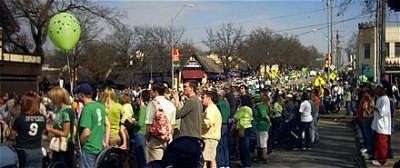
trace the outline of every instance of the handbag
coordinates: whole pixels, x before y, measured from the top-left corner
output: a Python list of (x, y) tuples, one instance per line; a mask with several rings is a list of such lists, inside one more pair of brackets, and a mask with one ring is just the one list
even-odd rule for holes
[(67, 151), (67, 139), (64, 137), (53, 137), (50, 142), (49, 148), (54, 151), (57, 152), (61, 152), (59, 151), (63, 152)]

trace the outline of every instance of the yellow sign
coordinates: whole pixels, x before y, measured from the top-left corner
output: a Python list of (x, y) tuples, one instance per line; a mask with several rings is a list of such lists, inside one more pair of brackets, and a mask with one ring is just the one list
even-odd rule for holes
[(331, 72), (329, 76), (329, 77), (331, 80), (335, 80), (337, 76), (334, 72)]
[(314, 86), (318, 87), (319, 86), (327, 84), (326, 83), (325, 79), (324, 79), (320, 76), (319, 76), (315, 78), (314, 82)]

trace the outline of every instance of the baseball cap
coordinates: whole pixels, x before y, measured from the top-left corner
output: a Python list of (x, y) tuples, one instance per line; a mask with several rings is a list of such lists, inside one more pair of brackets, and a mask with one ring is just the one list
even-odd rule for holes
[(93, 89), (91, 85), (87, 83), (82, 83), (84, 84), (80, 84), (77, 89), (77, 93), (76, 91), (77, 94), (81, 93), (85, 95), (92, 95), (93, 93)]

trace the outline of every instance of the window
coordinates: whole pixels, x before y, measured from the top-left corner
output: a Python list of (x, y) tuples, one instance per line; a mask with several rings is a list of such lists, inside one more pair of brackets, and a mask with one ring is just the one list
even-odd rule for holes
[(386, 45), (385, 48), (385, 56), (388, 57), (390, 56), (390, 47), (389, 49), (390, 44), (388, 43), (384, 44)]
[(400, 57), (400, 42), (396, 42), (395, 45), (395, 57)]
[(370, 51), (370, 43), (365, 43), (364, 46), (364, 58), (366, 59), (370, 59), (371, 54)]

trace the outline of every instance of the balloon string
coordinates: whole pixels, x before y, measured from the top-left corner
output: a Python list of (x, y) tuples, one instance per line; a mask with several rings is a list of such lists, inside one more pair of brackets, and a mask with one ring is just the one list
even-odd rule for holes
[(71, 73), (70, 63), (69, 58), (69, 53), (66, 49), (65, 52), (67, 55), (66, 54), (67, 59), (67, 63), (68, 69), (70, 80), (69, 79), (70, 83), (70, 92), (72, 95), (73, 91), (73, 81), (72, 83), (73, 78), (72, 80), (73, 77)]

